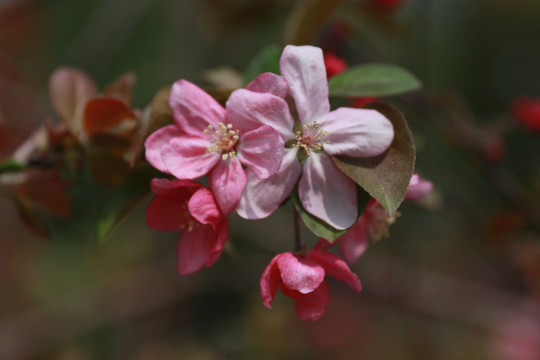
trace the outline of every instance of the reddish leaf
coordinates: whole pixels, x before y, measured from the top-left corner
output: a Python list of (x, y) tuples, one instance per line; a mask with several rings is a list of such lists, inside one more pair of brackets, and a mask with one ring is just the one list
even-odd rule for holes
[(121, 157), (101, 152), (97, 152), (90, 155), (89, 162), (90, 160), (90, 171), (95, 180), (105, 185), (113, 187), (117, 187), (122, 185), (130, 174), (132, 170), (129, 164)]
[(19, 217), (25, 226), (31, 231), (35, 234), (44, 239), (48, 239), (48, 231), (43, 221), (33, 208), (27, 203), (19, 199), (15, 199), (15, 204)]
[(85, 107), (84, 116), (84, 129), (87, 134), (91, 136), (95, 133), (101, 132), (105, 132), (119, 125), (123, 120), (136, 118), (136, 115), (120, 100), (108, 97), (102, 97), (90, 100)]
[(71, 210), (70, 201), (67, 192), (69, 183), (62, 179), (56, 171), (37, 171), (33, 170), (28, 172), (29, 176), (26, 182), (19, 185), (16, 189), (18, 195), (25, 198), (32, 203), (39, 206), (48, 212), (58, 216), (67, 217), (71, 216)]
[(103, 94), (108, 97), (113, 97), (118, 99), (124, 102), (127, 106), (131, 106), (132, 100), (132, 93), (133, 87), (136, 82), (136, 75), (130, 72), (122, 75), (106, 88)]

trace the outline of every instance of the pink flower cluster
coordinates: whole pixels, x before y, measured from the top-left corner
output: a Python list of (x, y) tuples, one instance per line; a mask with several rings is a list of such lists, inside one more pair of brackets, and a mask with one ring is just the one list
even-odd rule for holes
[[(152, 191), (157, 195), (147, 208), (147, 222), (150, 227), (160, 230), (184, 230), (178, 246), (178, 272), (186, 276), (214, 263), (222, 252), (227, 236), (227, 215), (235, 211), (245, 219), (259, 219), (270, 216), (295, 190), (306, 212), (337, 229), (349, 229), (358, 219), (356, 184), (333, 164), (332, 156), (371, 157), (384, 153), (392, 143), (394, 136), (393, 126), (387, 118), (377, 111), (344, 107), (330, 111), (327, 76), (322, 50), (311, 46), (286, 46), (280, 60), (280, 74), (262, 73), (243, 89), (238, 89), (231, 94), (224, 107), (200, 88), (184, 79), (173, 84), (169, 101), (175, 123), (155, 131), (146, 141), (146, 158), (151, 165), (175, 179), (153, 179)], [(359, 279), (338, 256), (319, 249), (301, 253), (284, 252), (275, 256), (261, 278), (261, 294), (265, 305), (270, 307), (278, 287), (288, 296), (294, 298), (299, 318), (313, 321), (322, 315), (329, 301), (325, 274), (344, 281), (357, 291), (362, 290)], [(192, 181), (208, 175), (209, 188)]]

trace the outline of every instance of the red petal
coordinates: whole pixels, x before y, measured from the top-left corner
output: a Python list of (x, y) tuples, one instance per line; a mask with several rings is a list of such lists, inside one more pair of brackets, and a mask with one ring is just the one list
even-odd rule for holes
[(321, 265), (324, 269), (328, 275), (345, 282), (352, 287), (355, 291), (360, 292), (362, 288), (362, 286), (356, 274), (352, 273), (347, 264), (341, 259), (337, 256), (331, 253), (325, 251), (317, 250), (312, 250), (307, 253), (307, 258), (315, 261)]
[(297, 315), (300, 319), (308, 321), (313, 321), (319, 319), (324, 313), (328, 305), (329, 301), (329, 294), (328, 287), (326, 281), (323, 281), (319, 287), (312, 292), (307, 294), (300, 294), (294, 297)]

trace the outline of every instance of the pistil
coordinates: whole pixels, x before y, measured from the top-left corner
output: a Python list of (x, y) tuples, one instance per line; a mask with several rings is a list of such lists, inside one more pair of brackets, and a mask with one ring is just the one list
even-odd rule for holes
[(211, 136), (213, 141), (213, 146), (208, 145), (206, 149), (207, 153), (215, 152), (221, 155), (223, 160), (227, 160), (228, 158), (232, 158), (236, 156), (235, 147), (238, 141), (239, 137), (239, 130), (234, 130), (232, 124), (227, 124), (219, 123), (216, 129), (210, 124), (204, 131), (204, 133)]
[(322, 129), (320, 124), (314, 121), (314, 123), (309, 125), (304, 125), (300, 131), (296, 131), (295, 138), (296, 142), (292, 147), (299, 147), (303, 148), (308, 156), (309, 156), (311, 152), (318, 151), (322, 151), (324, 143), (328, 144), (330, 142), (322, 140), (328, 133)]

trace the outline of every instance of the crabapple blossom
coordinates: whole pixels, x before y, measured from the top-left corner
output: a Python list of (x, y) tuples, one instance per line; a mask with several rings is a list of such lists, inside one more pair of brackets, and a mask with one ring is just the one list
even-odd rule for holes
[[(287, 146), (285, 150), (281, 166), (276, 174), (263, 181), (248, 172), (247, 184), (237, 209), (238, 214), (244, 218), (253, 219), (263, 218), (271, 214), (290, 194), (299, 179), (298, 192), (301, 203), (308, 212), (337, 229), (347, 229), (357, 220), (356, 184), (337, 168), (330, 156), (345, 155), (353, 157), (367, 157), (376, 156), (386, 151), (393, 141), (394, 133), (392, 123), (384, 116), (375, 110), (347, 108), (343, 107), (331, 112), (328, 96), (328, 87), (322, 49), (311, 46), (288, 46), (284, 49), (280, 61), (280, 71), (289, 88), (289, 94), (294, 101), (299, 122), (295, 128), (295, 122), (290, 115), (283, 117), (275, 126)], [(238, 90), (236, 98), (232, 96), (229, 101), (231, 105), (243, 98), (248, 99), (253, 92), (248, 90)]]
[(217, 261), (224, 247), (228, 234), (228, 223), (226, 218), (219, 208), (211, 191), (200, 184), (189, 180), (156, 179), (151, 180), (151, 187), (156, 196), (148, 206), (146, 210), (146, 220), (149, 227), (158, 230), (167, 231), (184, 230), (177, 247), (178, 261), (178, 272), (182, 275), (189, 275), (199, 270), (204, 266), (208, 267)]
[[(396, 216), (389, 215), (379, 202), (372, 198), (354, 225), (344, 234), (338, 237), (334, 243), (339, 243), (341, 253), (348, 263), (354, 264), (367, 249), (369, 242), (375, 242), (384, 237), (389, 237), (389, 226), (395, 222)], [(419, 174), (413, 174), (410, 181), (404, 200), (419, 200), (424, 197), (432, 190), (433, 186), (432, 182), (420, 178)], [(325, 239), (321, 238), (315, 248), (320, 249), (327, 249), (333, 245)]]
[[(172, 87), (169, 101), (175, 124), (162, 128), (151, 135), (146, 142), (146, 157), (150, 164), (162, 171), (173, 175), (179, 179), (194, 179), (209, 174), (210, 186), (222, 211), (228, 215), (236, 208), (246, 182), (246, 175), (242, 165), (246, 165), (258, 179), (265, 179), (276, 173), (280, 166), (284, 150), (284, 144), (281, 135), (269, 125), (281, 112), (288, 111), (287, 104), (270, 93), (256, 93), (259, 102), (233, 102), (229, 100), (224, 108), (208, 94), (195, 85), (185, 80), (179, 80)], [(246, 120), (235, 115), (260, 113), (265, 123), (255, 115)]]
[(260, 291), (263, 304), (270, 309), (278, 288), (280, 287), (285, 295), (294, 299), (297, 314), (300, 319), (312, 321), (321, 317), (324, 313), (329, 301), (329, 294), (325, 276), (328, 275), (345, 282), (358, 292), (363, 288), (356, 274), (352, 273), (346, 263), (334, 254), (319, 250), (311, 250), (304, 255), (294, 254), (290, 252), (280, 253), (274, 257), (264, 271), (260, 281)]

